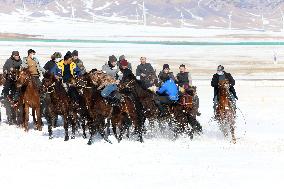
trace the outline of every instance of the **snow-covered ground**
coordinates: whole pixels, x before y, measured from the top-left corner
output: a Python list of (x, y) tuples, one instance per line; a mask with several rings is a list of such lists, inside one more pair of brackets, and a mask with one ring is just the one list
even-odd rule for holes
[(92, 146), (86, 145), (87, 141), (78, 136), (75, 140), (63, 142), (63, 127), (58, 128), (55, 133), (56, 138), (48, 141), (46, 125), (42, 132), (30, 130), (27, 134), (22, 129), (2, 123), (0, 127), (0, 179), (1, 187), (6, 188), (90, 188), (98, 187), (107, 188), (222, 188), (282, 188), (282, 184), (284, 172), (284, 133), (282, 108), (284, 104), (283, 98), (284, 92), (283, 82), (278, 84), (271, 81), (262, 82), (248, 81), (237, 81), (236, 89), (239, 96), (238, 106), (242, 111), (247, 122), (246, 124), (238, 111), (237, 135), (238, 141), (235, 145), (223, 137), (215, 124), (209, 121), (212, 114), (212, 89), (209, 85), (210, 80), (194, 81), (197, 86), (201, 104), (200, 110), (202, 115), (199, 119), (204, 129), (204, 134), (191, 140), (181, 136), (177, 141), (173, 141), (165, 136), (159, 135), (154, 137), (148, 134), (143, 144), (132, 140), (125, 139), (119, 145), (112, 136), (113, 145), (106, 143), (98, 138)]
[[(26, 55), (26, 51), (30, 48), (35, 49), (42, 65), (47, 61), (53, 52), (58, 51), (64, 53), (69, 50), (77, 49), (88, 70), (95, 67), (99, 69), (111, 54), (120, 55), (124, 53), (135, 68), (141, 56), (146, 56), (158, 72), (164, 63), (169, 63), (173, 71), (177, 73), (178, 65), (184, 63), (189, 67), (197, 86), (200, 99), (200, 111), (202, 115), (198, 118), (204, 129), (204, 134), (191, 140), (185, 137), (181, 137), (175, 141), (164, 135), (158, 133), (154, 136), (150, 134), (145, 135), (145, 143), (142, 144), (133, 140), (124, 140), (119, 144), (111, 137), (113, 144), (104, 143), (98, 136), (93, 146), (88, 146), (86, 141), (78, 135), (76, 139), (67, 142), (63, 142), (63, 127), (56, 128), (54, 140), (48, 140), (46, 124), (42, 132), (31, 130), (26, 134), (22, 129), (5, 124), (5, 114), (0, 127), (0, 188), (97, 188), (209, 188), (282, 188), (284, 169), (284, 142), (283, 111), (284, 79), (283, 46), (182, 46), (119, 44), (30, 42), (0, 41), (0, 68), (13, 50), (19, 50), (22, 57)], [(0, 18), (0, 32), (9, 32), (41, 35), (45, 38), (68, 39), (113, 39), (126, 40), (131, 36), (136, 40), (170, 40), (186, 40), (184, 36), (202, 37), (207, 41), (209, 37), (229, 33), (223, 30), (202, 30), (149, 27), (130, 25), (112, 25), (100, 23), (95, 24), (79, 22), (75, 24), (68, 20), (61, 22), (36, 21), (28, 22), (14, 16)], [(212, 100), (213, 90), (210, 86), (210, 79), (218, 64), (223, 64), (226, 68), (237, 80), (236, 88), (239, 98), (238, 105), (244, 116), (238, 110), (237, 133), (238, 141), (235, 145), (223, 137), (216, 125), (210, 119), (213, 113), (212, 106)], [(255, 32), (243, 31), (230, 31), (236, 34), (255, 34)], [(273, 61), (274, 50), (277, 54), (278, 64), (274, 66)], [(268, 79), (258, 81), (254, 80), (246, 81), (241, 79)], [(162, 36), (160, 39), (154, 36)]]

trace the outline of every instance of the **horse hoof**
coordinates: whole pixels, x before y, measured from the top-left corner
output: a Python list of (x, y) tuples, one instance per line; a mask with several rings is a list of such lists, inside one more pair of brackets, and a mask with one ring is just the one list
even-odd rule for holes
[(83, 134), (83, 139), (86, 139), (87, 138), (86, 134)]
[(50, 141), (52, 138), (53, 140), (53, 136), (49, 136)]
[(71, 139), (75, 139), (75, 136), (71, 136)]
[(92, 141), (90, 139), (87, 144), (90, 145), (92, 145)]
[(65, 136), (65, 137), (64, 141), (68, 141), (69, 140), (69, 136)]

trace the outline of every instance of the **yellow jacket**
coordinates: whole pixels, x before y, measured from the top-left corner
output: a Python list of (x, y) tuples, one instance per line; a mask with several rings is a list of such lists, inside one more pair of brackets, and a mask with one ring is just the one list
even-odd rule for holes
[[(78, 74), (79, 69), (78, 68), (77, 66), (73, 61), (70, 65), (70, 71), (73, 77), (77, 74)], [(57, 65), (57, 66), (61, 73), (59, 74), (63, 75), (64, 71), (64, 60), (62, 60), (58, 62)]]

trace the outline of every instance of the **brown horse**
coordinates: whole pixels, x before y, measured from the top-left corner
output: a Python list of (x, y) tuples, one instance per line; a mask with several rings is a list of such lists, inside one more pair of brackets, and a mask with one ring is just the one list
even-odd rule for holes
[(68, 141), (69, 139), (68, 128), (68, 121), (70, 121), (72, 126), (72, 134), (71, 139), (75, 139), (76, 122), (77, 118), (76, 113), (73, 106), (72, 107), (72, 102), (64, 88), (61, 81), (58, 81), (53, 74), (48, 73), (44, 75), (44, 78), (42, 83), (43, 87), (43, 91), (47, 93), (46, 104), (47, 104), (48, 120), (48, 125), (49, 139), (53, 139), (53, 135), (52, 128), (55, 127), (55, 122), (56, 116), (61, 115), (63, 118), (64, 124), (65, 136), (64, 141)]
[(236, 143), (235, 131), (235, 121), (236, 113), (233, 107), (233, 105), (231, 101), (230, 102), (229, 81), (227, 80), (221, 80), (220, 82), (219, 80), (219, 84), (218, 89), (219, 87), (218, 94), (218, 103), (216, 107), (215, 113), (215, 117), (219, 125), (219, 126), (225, 137), (229, 136), (228, 135), (229, 129), (232, 136), (232, 142), (235, 143)]
[[(16, 84), (17, 88), (22, 90), (21, 91), (21, 96), (19, 102), (21, 104), (22, 104), (24, 109), (23, 114), (24, 121), (23, 124), (25, 131), (28, 131), (29, 127), (28, 128), (29, 114), (29, 108), (32, 108), (32, 112), (34, 124), (36, 124), (36, 129), (40, 131), (42, 130), (41, 110), (40, 109), (40, 90), (32, 79), (32, 77), (28, 69), (23, 69), (21, 70), (20, 70)], [(37, 116), (35, 119), (35, 112)]]

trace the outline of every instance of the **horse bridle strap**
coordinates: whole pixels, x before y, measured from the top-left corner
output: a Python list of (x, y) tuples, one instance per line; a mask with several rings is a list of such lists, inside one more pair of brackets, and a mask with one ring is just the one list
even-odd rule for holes
[[(47, 93), (49, 93), (49, 94), (54, 92), (55, 90), (54, 85), (55, 87), (55, 81), (53, 84), (48, 87), (47, 88)], [(51, 86), (52, 88), (50, 91)]]

